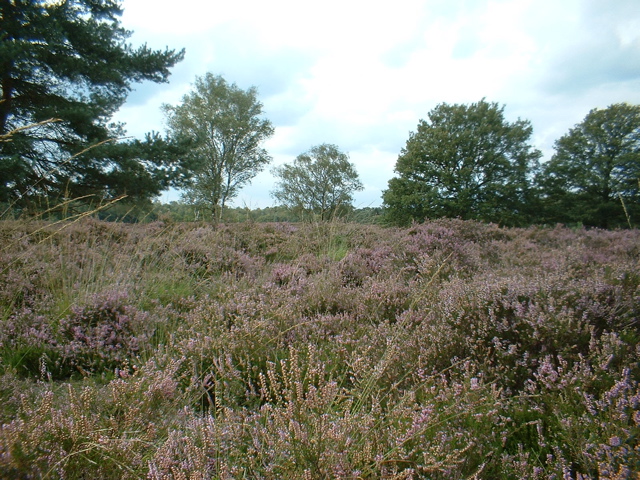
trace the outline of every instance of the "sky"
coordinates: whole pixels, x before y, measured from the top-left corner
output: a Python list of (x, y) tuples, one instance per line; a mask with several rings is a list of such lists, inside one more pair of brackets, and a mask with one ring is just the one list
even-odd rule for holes
[[(350, 157), (365, 188), (354, 195), (356, 208), (380, 206), (382, 192), (394, 174), (394, 165), (411, 132), (439, 103), (468, 104), (483, 100), (503, 105), (506, 121), (529, 120), (534, 128), (530, 144), (543, 152), (542, 162), (551, 158), (555, 141), (584, 119), (590, 110), (622, 102), (640, 105), (640, 0), (400, 0), (375, 2), (360, 0), (324, 0), (318, 3), (295, 0), (179, 0), (122, 0), (122, 26), (134, 32), (129, 40), (134, 47), (145, 43), (153, 49), (186, 49), (185, 59), (174, 67), (168, 84), (138, 83), (113, 120), (125, 122), (128, 135), (142, 139), (147, 131), (166, 132), (162, 104), (179, 105), (197, 77), (211, 72), (244, 89), (256, 86), (265, 117), (271, 121), (276, 132), (264, 145), (274, 162), (243, 189), (231, 205), (259, 209), (276, 204), (270, 195), (278, 180), (270, 173), (271, 167), (292, 162), (296, 156), (321, 143), (335, 144)], [(179, 199), (179, 193), (172, 191), (161, 196), (164, 202)]]

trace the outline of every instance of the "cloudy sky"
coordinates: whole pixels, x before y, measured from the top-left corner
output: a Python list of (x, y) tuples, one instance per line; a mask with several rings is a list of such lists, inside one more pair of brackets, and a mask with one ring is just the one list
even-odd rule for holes
[[(356, 207), (378, 206), (401, 149), (418, 123), (439, 103), (471, 103), (484, 99), (504, 105), (506, 120), (527, 119), (534, 125), (533, 145), (543, 151), (545, 160), (553, 154), (553, 142), (586, 116), (591, 108), (604, 108), (619, 101), (640, 104), (640, 2), (636, 0), (400, 0), (377, 2), (358, 0), (327, 0), (312, 3), (295, 0), (179, 0), (123, 0), (123, 27), (135, 31), (130, 42), (136, 46), (146, 42), (151, 48), (186, 48), (186, 59), (174, 68), (169, 84), (139, 84), (115, 119), (126, 122), (129, 135), (142, 138), (146, 131), (165, 131), (161, 104), (178, 105), (197, 77), (211, 72), (244, 89), (256, 85), (266, 116), (275, 125), (275, 134), (265, 145), (277, 165), (290, 161), (316, 144), (331, 143), (348, 152), (366, 188), (356, 196)], [(275, 179), (265, 170), (232, 204), (253, 208), (270, 206)], [(179, 198), (172, 192), (163, 196), (165, 201)]]

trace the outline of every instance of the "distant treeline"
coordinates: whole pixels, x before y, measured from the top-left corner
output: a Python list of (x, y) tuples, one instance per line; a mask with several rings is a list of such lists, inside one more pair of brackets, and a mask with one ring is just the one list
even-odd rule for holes
[[(157, 221), (174, 222), (207, 222), (211, 220), (211, 213), (205, 209), (182, 201), (172, 201), (168, 203), (162, 203), (158, 201), (133, 204), (125, 200), (106, 205), (95, 205), (91, 206), (80, 202), (67, 204), (65, 208), (49, 208), (43, 207), (36, 218), (49, 221), (56, 221), (66, 219), (73, 219), (83, 216), (89, 216), (106, 221), (130, 223), (144, 223)], [(264, 208), (232, 207), (225, 207), (222, 213), (222, 222), (227, 223), (256, 222), (260, 223), (275, 222), (296, 222), (317, 221), (321, 219), (284, 206), (273, 206)], [(339, 217), (344, 221), (365, 224), (382, 224), (383, 207), (352, 208), (348, 207), (341, 211)], [(0, 219), (34, 218), (23, 209), (5, 204), (0, 204)]]
[[(283, 206), (273, 206), (264, 208), (232, 207), (225, 207), (222, 214), (222, 221), (226, 223), (255, 222), (299, 222), (320, 220), (314, 216)], [(208, 220), (206, 211), (193, 205), (177, 201), (173, 201), (169, 203), (155, 203), (150, 214), (154, 220), (167, 220), (179, 222), (202, 221)], [(340, 212), (340, 218), (350, 222), (368, 224), (376, 224), (381, 222), (383, 211), (382, 207), (367, 207), (363, 208), (347, 208)]]

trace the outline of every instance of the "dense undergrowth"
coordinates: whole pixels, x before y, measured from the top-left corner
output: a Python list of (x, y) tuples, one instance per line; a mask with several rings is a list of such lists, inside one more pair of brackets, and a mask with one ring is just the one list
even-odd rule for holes
[(437, 221), (401, 230), (350, 224), (235, 224), (214, 228), (200, 224), (113, 225), (88, 219), (68, 225), (6, 221), (0, 223), (0, 477), (22, 479), (161, 479), (484, 478), (488, 479), (635, 478), (640, 470), (640, 366), (640, 234), (637, 230), (505, 229), (473, 222)]

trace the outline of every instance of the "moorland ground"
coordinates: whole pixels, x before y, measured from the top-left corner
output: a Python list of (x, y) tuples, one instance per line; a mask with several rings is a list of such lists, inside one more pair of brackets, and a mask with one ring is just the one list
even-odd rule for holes
[(393, 478), (463, 479), (635, 478), (640, 469), (640, 367), (640, 233), (636, 230), (613, 231), (557, 228), (508, 229), (469, 221), (441, 220), (401, 229), (343, 223), (222, 225), (157, 223), (129, 225), (87, 219), (73, 223), (0, 221), (0, 478), (68, 479)]

